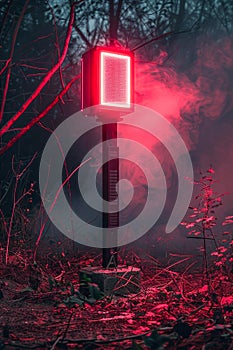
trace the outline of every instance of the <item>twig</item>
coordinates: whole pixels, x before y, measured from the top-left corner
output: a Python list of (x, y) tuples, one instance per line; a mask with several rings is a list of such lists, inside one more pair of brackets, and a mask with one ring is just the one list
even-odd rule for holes
[(5, 191), (3, 195), (2, 193), (0, 200), (0, 204), (3, 203), (4, 200), (8, 193), (10, 188), (13, 181), (13, 177), (12, 176), (9, 182), (8, 181), (8, 186)]
[(3, 29), (5, 25), (7, 18), (8, 14), (9, 16), (10, 9), (13, 3), (13, 0), (10, 0), (8, 3), (7, 8), (4, 14), (1, 25), (0, 26), (0, 36), (2, 35)]
[(11, 48), (10, 52), (10, 56), (8, 60), (9, 62), (7, 66), (8, 67), (5, 84), (3, 91), (2, 100), (0, 111), (0, 123), (2, 120), (5, 107), (6, 99), (6, 98), (8, 90), (11, 72), (11, 67), (9, 64), (12, 60), (14, 52), (16, 40), (20, 26), (26, 10), (30, 1), (31, 0), (26, 0), (26, 1), (21, 12), (18, 20), (16, 25), (12, 40)]
[(12, 157), (12, 170), (15, 176), (15, 183), (13, 191), (13, 202), (11, 211), (11, 215), (8, 229), (7, 230), (7, 240), (6, 247), (5, 260), (6, 266), (8, 263), (8, 259), (10, 242), (13, 224), (13, 220), (15, 215), (15, 211), (17, 206), (24, 197), (28, 194), (30, 194), (32, 189), (27, 190), (29, 191), (24, 191), (22, 195), (17, 199), (16, 198), (18, 187), (20, 180), (34, 160), (37, 154), (36, 152), (29, 162), (22, 170), (22, 171), (17, 173), (15, 169), (14, 168), (14, 154)]
[[(114, 288), (113, 293), (118, 290), (122, 288), (128, 287), (126, 286), (130, 283), (136, 286), (137, 287), (139, 287), (139, 284), (133, 281), (132, 280), (133, 276), (134, 277), (132, 274), (128, 277), (130, 278), (123, 277), (127, 275), (127, 273), (134, 271), (132, 267), (131, 271), (127, 271), (121, 276), (117, 276), (118, 278), (118, 280)], [(117, 287), (121, 281), (124, 281), (125, 283)]]
[(0, 155), (7, 151), (10, 148), (26, 133), (52, 109), (59, 101), (70, 88), (80, 77), (80, 73), (70, 81), (66, 86), (55, 98), (44, 110), (44, 111), (31, 120), (31, 122), (29, 123), (15, 136), (4, 146), (0, 149)]
[[(55, 15), (53, 9), (50, 5), (48, 1), (48, 5), (52, 14), (54, 25), (56, 40), (56, 45), (57, 49), (58, 59), (60, 59), (60, 50), (59, 41), (58, 32), (57, 28)], [(59, 68), (59, 74), (61, 83), (63, 90), (65, 87), (64, 81), (63, 79), (61, 65)], [(62, 98), (61, 99), (61, 100), (64, 105), (64, 102)]]
[(52, 212), (53, 209), (55, 204), (62, 189), (65, 185), (70, 179), (80, 168), (82, 166), (87, 163), (87, 162), (91, 160), (91, 157), (90, 157), (84, 161), (75, 168), (63, 182), (59, 187), (56, 193), (54, 200), (51, 205), (49, 211), (50, 212)]
[(71, 313), (67, 324), (63, 335), (62, 338), (62, 340), (65, 338), (71, 323), (71, 320), (74, 312), (72, 309), (72, 313)]
[(50, 349), (50, 350), (54, 350), (57, 344), (61, 341), (62, 341), (63, 337), (64, 336), (58, 336), (56, 340)]
[(88, 48), (92, 48), (93, 44), (92, 46), (91, 42), (89, 42), (87, 38), (81, 30), (77, 25), (75, 22), (74, 27), (74, 28), (83, 41), (84, 41)]
[[(59, 195), (62, 189), (65, 185), (70, 179), (80, 168), (82, 166), (88, 162), (91, 158), (90, 156), (89, 158), (84, 161), (75, 168), (66, 178), (60, 186), (57, 191), (55, 195), (55, 197), (49, 209), (49, 211), (50, 213), (53, 209), (55, 205)], [(34, 255), (34, 261), (36, 260), (37, 248), (38, 250), (39, 243), (41, 239), (44, 228), (48, 220), (48, 217), (47, 217), (42, 226), (40, 230), (39, 235), (36, 242), (35, 246)]]
[[(64, 165), (66, 178), (67, 177), (69, 176), (69, 173), (67, 165), (67, 161), (66, 161), (64, 153), (61, 142), (60, 141), (55, 132), (53, 135), (54, 135), (60, 151), (62, 156), (64, 160)], [(37, 124), (44, 129), (52, 134), (53, 133), (53, 130), (48, 127), (47, 127), (41, 122)], [(69, 197), (70, 201), (72, 199), (72, 195), (71, 190), (70, 183), (68, 180), (68, 189)], [(36, 255), (34, 255), (34, 260), (35, 262)], [(45, 192), (47, 188), (47, 186), (46, 185)], [(42, 234), (44, 230), (43, 228), (42, 232)], [(47, 223), (47, 220), (46, 221)], [(72, 223), (73, 225), (73, 222)]]
[(190, 30), (186, 30), (177, 32), (173, 32), (171, 31), (163, 34), (157, 37), (151, 39), (139, 45), (132, 49), (132, 51), (135, 51), (155, 41), (161, 40), (169, 36), (174, 35), (182, 34), (191, 32), (192, 29), (188, 29)]
[(4, 66), (3, 67), (0, 72), (0, 77), (8, 67), (12, 59), (10, 58), (8, 59), (7, 60)]
[(69, 22), (66, 36), (62, 54), (61, 54), (60, 58), (56, 64), (55, 64), (44, 78), (36, 89), (30, 96), (23, 105), (13, 117), (4, 125), (0, 131), (0, 137), (4, 135), (9, 128), (17, 121), (29, 106), (36, 98), (40, 93), (41, 91), (50, 80), (52, 77), (62, 64), (66, 56), (71, 36), (74, 19), (74, 14), (75, 8), (74, 3), (71, 7)]
[(47, 347), (48, 344), (52, 344), (52, 348), (50, 348), (50, 350), (54, 350), (56, 345), (64, 343), (67, 344), (67, 343), (74, 344), (91, 343), (95, 343), (96, 345), (101, 344), (105, 344), (117, 342), (121, 342), (127, 340), (137, 339), (141, 339), (148, 334), (152, 332), (152, 330), (150, 330), (146, 332), (141, 334), (123, 337), (114, 339), (104, 340), (99, 340), (95, 338), (87, 339), (88, 338), (80, 339), (73, 339), (67, 338), (63, 339), (62, 340), (60, 336), (56, 339), (55, 343), (54, 341), (42, 342), (36, 344), (30, 345), (20, 343), (16, 342), (7, 342), (8, 345), (14, 347), (18, 347), (22, 349), (34, 349), (43, 347)]

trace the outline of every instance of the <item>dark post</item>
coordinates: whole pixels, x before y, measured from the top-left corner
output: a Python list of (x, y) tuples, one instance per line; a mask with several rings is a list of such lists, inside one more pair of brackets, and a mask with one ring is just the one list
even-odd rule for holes
[[(112, 46), (106, 47), (94, 47), (82, 55), (82, 110), (86, 109), (85, 114), (92, 116), (94, 112), (97, 119), (102, 123), (102, 141), (103, 145), (102, 152), (103, 156), (102, 179), (102, 186), (103, 206), (102, 222), (103, 232), (103, 246), (102, 264), (103, 268), (112, 267), (117, 267), (117, 253), (119, 222), (119, 202), (117, 189), (119, 178), (119, 152), (117, 144), (117, 125), (123, 115), (133, 111), (133, 93), (134, 79), (133, 68), (134, 67), (133, 58), (134, 54), (125, 48)], [(118, 11), (120, 11), (122, 1), (119, 0), (118, 7)], [(117, 27), (114, 27), (113, 33), (117, 32)], [(92, 105), (94, 109), (88, 110)], [(108, 140), (108, 145), (104, 142)], [(104, 229), (108, 228), (107, 233)], [(112, 5), (115, 3), (111, 0)]]
[[(108, 201), (107, 208), (104, 205), (103, 210), (103, 228), (107, 228), (111, 229), (109, 234), (111, 237), (111, 241), (115, 241), (117, 246), (117, 232), (119, 224), (119, 213), (118, 194), (116, 190), (119, 179), (119, 151), (117, 145), (117, 122), (112, 122), (114, 123), (102, 125), (103, 158), (103, 169), (102, 184), (103, 198)], [(103, 248), (103, 252), (102, 261), (103, 268), (110, 267), (117, 267), (117, 247), (114, 248)], [(106, 213), (106, 209), (114, 209), (115, 212), (111, 213)], [(110, 237), (104, 236), (103, 238), (106, 243)], [(106, 163), (109, 155), (113, 159)], [(110, 140), (108, 146), (103, 142), (108, 140)], [(114, 204), (111, 201), (116, 200)]]

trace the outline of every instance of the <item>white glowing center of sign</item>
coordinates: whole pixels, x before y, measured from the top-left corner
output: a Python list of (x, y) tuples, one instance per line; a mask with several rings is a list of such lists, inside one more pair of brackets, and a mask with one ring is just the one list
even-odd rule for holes
[(129, 56), (118, 54), (113, 53), (101, 52), (100, 77), (100, 104), (103, 105), (109, 106), (126, 108), (130, 108), (131, 86), (130, 87), (131, 75), (131, 68), (130, 70), (131, 61)]

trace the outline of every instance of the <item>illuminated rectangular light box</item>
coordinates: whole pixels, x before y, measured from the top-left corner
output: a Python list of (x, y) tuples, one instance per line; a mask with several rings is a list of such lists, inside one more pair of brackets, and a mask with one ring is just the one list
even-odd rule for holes
[(128, 50), (123, 48), (107, 47), (96, 47), (84, 53), (82, 60), (82, 109), (92, 106), (99, 105), (100, 109), (109, 110), (129, 111), (132, 109), (133, 97), (133, 53)]

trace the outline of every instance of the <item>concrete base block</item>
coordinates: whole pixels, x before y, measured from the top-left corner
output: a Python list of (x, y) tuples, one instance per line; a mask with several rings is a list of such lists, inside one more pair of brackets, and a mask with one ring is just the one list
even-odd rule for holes
[(85, 282), (87, 278), (91, 280), (91, 283), (94, 283), (98, 285), (101, 291), (102, 291), (107, 295), (111, 294), (120, 295), (126, 295), (132, 293), (136, 293), (140, 292), (140, 269), (130, 266), (118, 266), (117, 268), (113, 268), (105, 269), (101, 267), (87, 267), (79, 271), (80, 283), (80, 292), (84, 294), (85, 288)]

